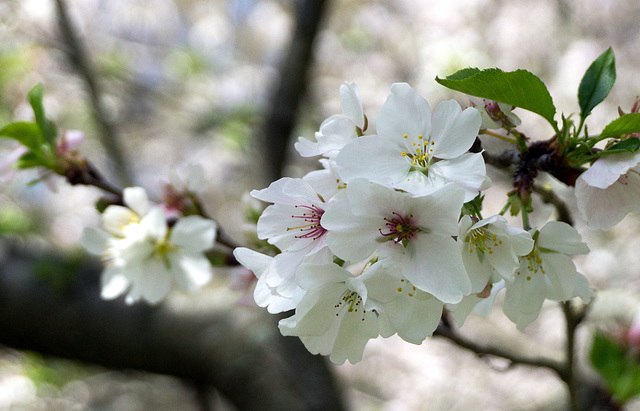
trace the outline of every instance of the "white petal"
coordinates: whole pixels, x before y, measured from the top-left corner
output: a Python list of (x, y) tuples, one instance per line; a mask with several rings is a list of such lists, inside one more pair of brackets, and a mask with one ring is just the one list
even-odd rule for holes
[(336, 162), (339, 167), (339, 175), (344, 181), (349, 182), (356, 178), (364, 178), (388, 186), (402, 180), (410, 169), (410, 164), (402, 154), (405, 150), (396, 139), (387, 139), (374, 135), (361, 137), (346, 145), (336, 157)]
[(438, 178), (448, 182), (452, 182), (458, 185), (465, 190), (465, 202), (472, 200), (477, 195), (479, 191), (487, 188), (491, 180), (487, 180), (485, 163), (481, 153), (467, 153), (453, 159), (440, 161), (429, 167), (428, 174), (435, 174)]
[(458, 303), (464, 295), (468, 295), (471, 290), (471, 284), (463, 264), (461, 255), (455, 241), (450, 237), (433, 234), (428, 235), (420, 235), (410, 241), (406, 248), (401, 245), (390, 242), (384, 244), (379, 251), (380, 261), (388, 269), (400, 269), (405, 277), (419, 289), (430, 294), (445, 303)]
[(362, 360), (364, 348), (366, 344), (369, 340), (378, 336), (378, 329), (376, 317), (375, 313), (369, 312), (364, 313), (358, 312), (347, 312), (343, 317), (330, 354), (330, 360), (336, 364), (343, 364), (347, 359), (352, 365)]
[(131, 209), (141, 217), (145, 215), (149, 211), (150, 205), (146, 191), (141, 187), (128, 187), (123, 190), (123, 194), (124, 204)]
[(480, 114), (475, 108), (471, 107), (462, 111), (459, 104), (454, 100), (449, 100), (441, 103), (437, 106), (433, 114), (432, 121), (432, 131), (431, 133), (432, 141), (436, 143), (433, 146), (433, 155), (438, 158), (445, 159), (451, 159), (459, 156), (468, 151), (474, 142), (478, 134), (482, 121)]
[(104, 253), (107, 246), (107, 241), (108, 235), (103, 231), (92, 228), (84, 228), (82, 236), (80, 240), (81, 245), (89, 252), (96, 255), (101, 255)]
[(318, 143), (310, 140), (303, 137), (299, 137), (297, 142), (294, 145), (294, 147), (302, 157), (311, 157), (316, 156), (322, 154), (318, 148)]
[(101, 298), (107, 300), (113, 299), (124, 293), (130, 284), (129, 280), (125, 275), (122, 267), (118, 267), (111, 265), (106, 268), (102, 273), (101, 278)]
[(539, 247), (548, 249), (562, 253), (569, 254), (586, 254), (590, 251), (585, 243), (583, 243), (580, 235), (576, 229), (565, 223), (557, 221), (549, 221), (540, 231), (537, 242)]
[(273, 257), (268, 256), (244, 247), (241, 247), (234, 249), (233, 254), (238, 261), (245, 267), (253, 272), (257, 278), (260, 278), (264, 272), (268, 269), (273, 259)]
[(167, 225), (166, 219), (163, 211), (161, 207), (154, 207), (144, 216), (140, 222), (140, 225), (146, 236), (155, 240), (163, 240), (166, 236), (168, 230)]
[(548, 289), (547, 298), (552, 300), (561, 301), (566, 301), (572, 297), (576, 282), (577, 273), (576, 268), (570, 257), (564, 254), (548, 253), (541, 253), (542, 263), (547, 281)]
[(170, 254), (170, 261), (171, 273), (174, 277), (179, 287), (186, 291), (191, 292), (196, 291), (211, 280), (212, 274), (212, 268), (211, 264), (207, 258), (200, 254), (194, 254), (182, 252), (177, 252)]
[(344, 116), (352, 121), (354, 125), (362, 129), (364, 126), (364, 117), (359, 88), (356, 83), (347, 83), (340, 87), (341, 105), (342, 111)]
[(431, 111), (428, 103), (423, 97), (418, 94), (406, 83), (394, 83), (391, 88), (391, 92), (387, 98), (381, 109), (380, 115), (376, 118), (376, 126), (378, 134), (384, 139), (401, 140), (406, 133), (411, 139), (417, 139), (417, 135), (429, 136), (431, 131)]
[(606, 155), (597, 160), (592, 166), (579, 177), (588, 185), (602, 189), (609, 187), (631, 168), (640, 164), (640, 151), (633, 153), (622, 153)]
[(178, 220), (171, 230), (170, 238), (169, 242), (192, 252), (201, 252), (209, 249), (214, 246), (216, 235), (216, 223), (210, 220), (197, 215), (184, 217)]
[(157, 259), (151, 259), (145, 266), (136, 282), (134, 282), (132, 288), (138, 288), (141, 296), (151, 304), (156, 304), (166, 297), (171, 287), (171, 277), (166, 267), (163, 262)]
[[(503, 310), (507, 317), (513, 321), (521, 331), (538, 317), (547, 292), (546, 284), (542, 273), (531, 273), (526, 268), (521, 265), (521, 269), (514, 279), (515, 282), (506, 284), (506, 291), (505, 298), (503, 302)], [(527, 264), (525, 259), (523, 265)]]
[(586, 304), (590, 302), (593, 295), (592, 289), (590, 289), (588, 281), (585, 276), (580, 273), (577, 273), (576, 280), (575, 288), (572, 297), (580, 297), (582, 301)]
[(131, 224), (136, 224), (140, 222), (138, 215), (128, 208), (115, 205), (113, 205), (106, 208), (102, 216), (103, 224), (104, 229), (109, 233), (121, 237), (126, 237), (126, 227)]

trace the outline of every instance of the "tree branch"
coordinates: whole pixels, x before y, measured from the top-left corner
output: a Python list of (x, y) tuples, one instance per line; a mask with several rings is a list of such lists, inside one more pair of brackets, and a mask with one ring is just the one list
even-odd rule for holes
[(288, 48), (288, 52), (282, 64), (279, 75), (279, 83), (275, 89), (269, 104), (269, 110), (263, 126), (264, 146), (264, 151), (269, 162), (267, 175), (268, 181), (274, 181), (282, 176), (290, 136), (296, 123), (298, 108), (306, 90), (307, 80), (312, 58), (312, 46), (326, 8), (327, 0), (301, 0), (295, 3), (297, 7), (296, 16), (296, 28)]
[(95, 119), (101, 131), (100, 136), (102, 144), (111, 160), (115, 163), (115, 172), (120, 182), (126, 186), (131, 185), (131, 174), (118, 138), (115, 126), (109, 119), (101, 97), (102, 92), (97, 80), (87, 51), (80, 40), (71, 23), (64, 0), (55, 0), (58, 25), (65, 48), (66, 55), (72, 66), (79, 75), (83, 79), (90, 97)]
[(121, 300), (107, 302), (100, 299), (97, 281), (101, 268), (94, 262), (78, 264), (82, 271), (67, 284), (53, 281), (64, 278), (65, 261), (57, 257), (38, 257), (24, 250), (9, 249), (0, 265), (0, 344), (23, 350), (32, 350), (47, 355), (92, 363), (115, 369), (135, 369), (170, 375), (189, 380), (198, 385), (214, 386), (241, 410), (343, 410), (343, 405), (324, 358), (310, 355), (297, 338), (286, 338), (279, 335), (272, 319), (262, 315), (250, 323), (239, 321), (238, 307), (232, 307), (226, 312), (199, 311), (188, 315), (172, 311), (165, 306), (151, 307), (142, 303), (127, 307)]
[(533, 357), (524, 356), (514, 353), (510, 353), (500, 348), (487, 345), (482, 345), (466, 338), (456, 332), (453, 328), (441, 323), (436, 330), (433, 335), (445, 338), (449, 340), (458, 346), (473, 352), (479, 356), (494, 356), (508, 360), (513, 365), (522, 365), (547, 368), (553, 371), (557, 374), (564, 380), (564, 376), (566, 372), (564, 365), (562, 362), (552, 360), (548, 358), (539, 356)]

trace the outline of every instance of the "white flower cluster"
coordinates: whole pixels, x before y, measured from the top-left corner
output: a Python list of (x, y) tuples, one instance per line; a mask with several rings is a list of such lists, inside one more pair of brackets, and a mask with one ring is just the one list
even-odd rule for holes
[(576, 230), (563, 223), (551, 222), (539, 230), (526, 231), (511, 226), (499, 215), (480, 220), (460, 213), (464, 205), (490, 184), (481, 153), (469, 153), (481, 125), (481, 116), (475, 108), (462, 109), (454, 100), (442, 102), (432, 114), (429, 104), (406, 83), (392, 84), (391, 91), (376, 120), (377, 135), (366, 135), (368, 118), (364, 117), (358, 86), (349, 83), (340, 88), (343, 114), (330, 117), (322, 123), (314, 143), (301, 137), (295, 147), (302, 156), (322, 156), (323, 170), (311, 172), (301, 179), (283, 178), (271, 184), (268, 188), (250, 193), (257, 199), (270, 203), (257, 223), (258, 236), (282, 250), (275, 258), (244, 248), (235, 249), (236, 258), (259, 277), (254, 294), (257, 304), (274, 313), (295, 309), (294, 315), (279, 322), (282, 334), (300, 337), (310, 353), (328, 355), (334, 363), (359, 362), (368, 339), (396, 334), (408, 342), (419, 344), (435, 331), (446, 305), (460, 324), (475, 307), (477, 312), (487, 312), (498, 290), (506, 288), (503, 311), (522, 329), (535, 320), (545, 299), (564, 301), (578, 295), (588, 301), (591, 294), (585, 278), (579, 273), (568, 255), (589, 252)]
[(125, 206), (110, 205), (103, 214), (103, 231), (90, 228), (85, 229), (81, 243), (88, 251), (102, 257), (107, 266), (101, 277), (102, 299), (113, 299), (128, 291), (126, 302), (130, 304), (141, 299), (153, 304), (157, 303), (163, 299), (174, 285), (186, 291), (194, 292), (210, 280), (212, 275), (212, 266), (202, 252), (213, 247), (216, 236), (216, 226), (214, 222), (199, 216), (190, 216), (179, 218), (170, 228), (162, 206), (155, 206), (150, 203), (144, 189), (140, 187), (125, 188), (123, 194)]

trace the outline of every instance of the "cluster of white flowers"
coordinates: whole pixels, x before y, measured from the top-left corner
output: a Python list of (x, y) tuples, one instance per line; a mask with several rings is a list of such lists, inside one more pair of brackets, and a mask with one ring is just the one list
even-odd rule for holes
[(209, 261), (202, 252), (213, 247), (216, 236), (216, 226), (214, 222), (199, 216), (189, 216), (178, 219), (169, 227), (163, 206), (151, 204), (144, 189), (139, 187), (131, 187), (124, 190), (123, 194), (125, 206), (110, 205), (103, 214), (103, 231), (90, 228), (85, 229), (81, 242), (88, 251), (102, 257), (106, 264), (101, 280), (102, 290), (101, 295), (103, 299), (113, 299), (128, 291), (126, 302), (130, 304), (141, 299), (153, 304), (162, 300), (174, 285), (183, 290), (193, 292), (209, 281), (212, 275), (212, 269)]
[(254, 294), (257, 304), (274, 313), (295, 309), (294, 315), (279, 322), (282, 334), (300, 337), (310, 353), (328, 355), (334, 363), (360, 362), (367, 341), (378, 336), (388, 337), (396, 333), (407, 342), (419, 344), (435, 331), (446, 306), (460, 324), (475, 307), (477, 313), (488, 312), (498, 290), (506, 288), (503, 310), (521, 330), (538, 317), (544, 299), (564, 301), (578, 295), (588, 301), (591, 294), (585, 278), (579, 273), (568, 255), (589, 252), (576, 230), (564, 223), (550, 222), (539, 230), (526, 231), (509, 225), (500, 214), (482, 220), (462, 214), (463, 204), (471, 200), (490, 184), (481, 153), (469, 152), (481, 126), (481, 114), (473, 107), (463, 110), (455, 100), (442, 102), (432, 114), (429, 104), (406, 83), (392, 84), (391, 91), (376, 120), (377, 135), (366, 135), (368, 121), (363, 112), (358, 86), (349, 83), (340, 88), (343, 114), (330, 117), (322, 123), (314, 143), (301, 137), (295, 147), (302, 156), (322, 156), (323, 170), (311, 172), (301, 179), (283, 178), (271, 184), (268, 188), (250, 193), (257, 199), (270, 203), (257, 223), (257, 235), (282, 251), (273, 258), (245, 248), (235, 249), (236, 258), (259, 277)]

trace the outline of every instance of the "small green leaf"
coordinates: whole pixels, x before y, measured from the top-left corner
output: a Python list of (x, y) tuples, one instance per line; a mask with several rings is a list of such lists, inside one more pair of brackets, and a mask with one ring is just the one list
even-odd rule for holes
[(611, 393), (623, 404), (633, 397), (640, 394), (640, 365), (637, 359), (632, 356), (621, 346), (615, 341), (600, 333), (594, 335), (590, 356), (591, 363), (604, 379)]
[(436, 77), (436, 81), (445, 87), (474, 96), (492, 100), (528, 110), (542, 116), (557, 130), (557, 124), (554, 119), (556, 111), (552, 98), (543, 82), (533, 74), (525, 70), (518, 70), (511, 72), (505, 72), (496, 68), (481, 70), (474, 68), (465, 68), (443, 79)]
[(36, 122), (42, 132), (46, 142), (49, 146), (54, 147), (56, 137), (55, 124), (46, 118), (43, 102), (43, 93), (44, 93), (42, 84), (38, 84), (32, 88), (28, 94), (28, 100), (34, 112)]
[(23, 169), (42, 166), (45, 165), (45, 161), (38, 155), (31, 151), (21, 156), (15, 164), (15, 168)]
[(44, 142), (44, 138), (39, 127), (36, 123), (24, 122), (14, 122), (0, 129), (0, 137), (13, 139), (28, 148), (35, 151), (39, 151), (41, 146)]
[(593, 62), (586, 71), (579, 86), (578, 93), (578, 98), (581, 111), (581, 118), (584, 119), (591, 113), (592, 109), (605, 99), (614, 85), (616, 79), (615, 58), (612, 48), (610, 47)]
[(632, 137), (621, 141), (608, 148), (604, 153), (608, 153), (613, 151), (618, 152), (633, 152), (637, 151), (640, 147), (640, 140), (636, 137)]
[(620, 136), (621, 135), (635, 133), (640, 133), (640, 113), (629, 113), (622, 116), (608, 124), (603, 130), (599, 137), (601, 139), (608, 137)]

